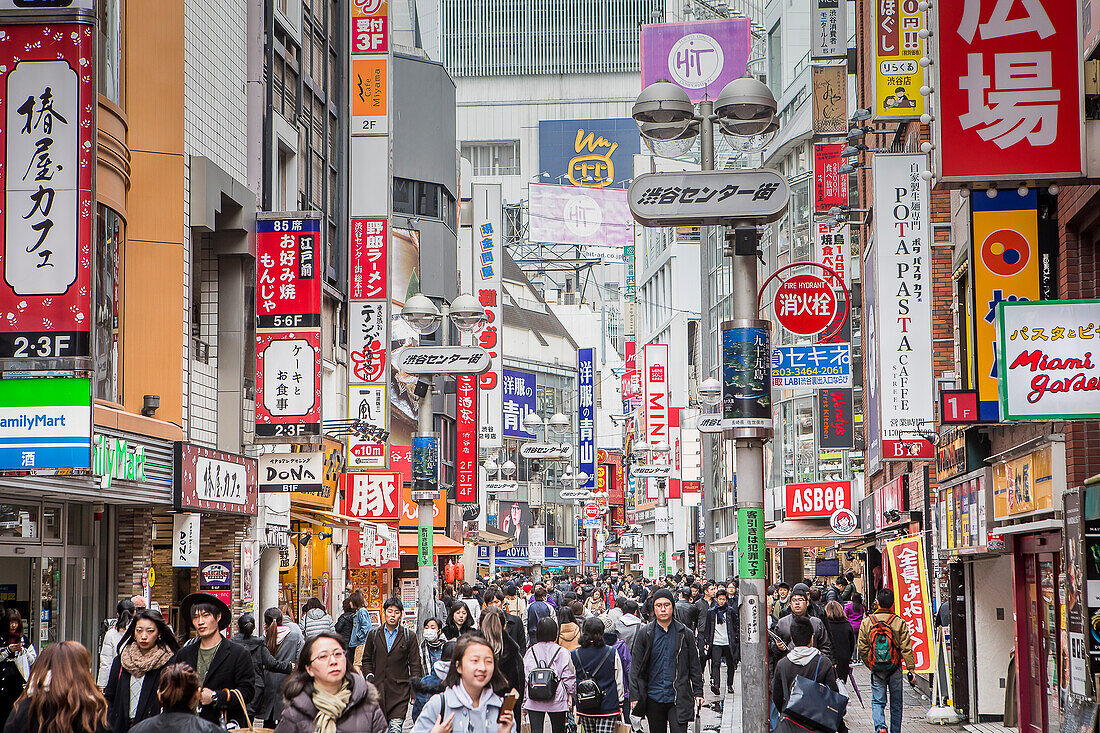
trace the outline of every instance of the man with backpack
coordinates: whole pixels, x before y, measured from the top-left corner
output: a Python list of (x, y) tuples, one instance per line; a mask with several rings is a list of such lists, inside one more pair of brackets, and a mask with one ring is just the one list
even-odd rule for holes
[(878, 608), (876, 612), (865, 617), (860, 627), (857, 644), (860, 657), (871, 671), (872, 717), (876, 733), (887, 733), (885, 710), (888, 694), (890, 699), (890, 716), (889, 733), (900, 733), (903, 707), (902, 667), (908, 667), (910, 681), (915, 664), (912, 644), (906, 623), (894, 611), (894, 594), (891, 589), (883, 588), (878, 591), (876, 597)]

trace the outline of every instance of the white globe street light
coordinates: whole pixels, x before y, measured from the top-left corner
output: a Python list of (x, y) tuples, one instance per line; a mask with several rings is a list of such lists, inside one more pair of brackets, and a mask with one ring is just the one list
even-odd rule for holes
[(535, 433), (543, 427), (543, 420), (537, 413), (531, 412), (522, 420), (523, 427), (526, 432)]
[(510, 479), (516, 472), (516, 464), (510, 459), (502, 465), (501, 470), (505, 477)]
[(422, 294), (418, 293), (407, 300), (401, 311), (401, 317), (409, 326), (422, 335), (427, 335), (436, 331), (442, 319), (442, 314), (432, 300)]
[(558, 436), (564, 436), (569, 429), (570, 425), (569, 419), (562, 412), (556, 412), (550, 419), (548, 424), (552, 432)]
[(703, 381), (699, 388), (699, 398), (702, 403), (713, 406), (717, 405), (721, 402), (722, 392), (722, 385), (716, 378), (711, 377)]
[(460, 294), (450, 303), (449, 316), (456, 328), (465, 333), (472, 333), (481, 329), (488, 320), (484, 306), (474, 297), (468, 294)]

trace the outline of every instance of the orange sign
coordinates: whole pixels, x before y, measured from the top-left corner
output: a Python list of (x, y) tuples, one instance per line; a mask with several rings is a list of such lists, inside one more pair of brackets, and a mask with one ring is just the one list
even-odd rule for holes
[[(402, 488), (402, 504), (400, 516), (400, 528), (414, 528), (418, 526), (418, 504), (412, 500), (411, 484), (405, 483)], [(446, 489), (441, 487), (439, 495), (433, 502), (434, 512), (434, 528), (446, 528)]]
[(387, 115), (387, 62), (385, 58), (357, 58), (352, 60), (352, 117), (378, 117)]

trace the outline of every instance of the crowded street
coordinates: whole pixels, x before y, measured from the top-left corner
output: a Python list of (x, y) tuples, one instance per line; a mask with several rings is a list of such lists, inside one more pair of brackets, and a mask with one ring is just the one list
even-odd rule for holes
[(1094, 733), (1100, 722), (1100, 258), (1100, 0), (0, 0), (0, 733), (919, 733)]

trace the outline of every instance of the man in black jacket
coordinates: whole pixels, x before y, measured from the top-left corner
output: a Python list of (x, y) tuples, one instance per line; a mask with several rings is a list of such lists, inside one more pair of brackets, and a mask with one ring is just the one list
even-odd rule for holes
[(686, 733), (688, 724), (695, 718), (697, 705), (701, 705), (703, 698), (702, 673), (695, 638), (686, 626), (673, 618), (674, 605), (671, 592), (661, 588), (653, 596), (654, 621), (641, 628), (637, 633), (631, 650), (630, 681), (631, 699), (635, 701), (633, 714), (647, 719), (650, 733)]
[(242, 726), (246, 725), (245, 715), (236, 694), (247, 703), (254, 697), (255, 673), (251, 655), (244, 647), (224, 637), (222, 633), (230, 624), (230, 610), (222, 600), (212, 594), (199, 592), (188, 595), (180, 604), (180, 619), (189, 619), (198, 638), (184, 645), (168, 663), (186, 663), (197, 672), (200, 680), (200, 716), (213, 723), (220, 723), (222, 713)]
[(525, 625), (519, 616), (510, 613), (506, 610), (505, 601), (505, 595), (502, 590), (497, 590), (491, 593), (487, 593), (486, 600), (486, 605), (498, 607), (503, 611), (506, 619), (505, 632), (516, 642), (522, 656), (527, 647), (527, 634), (524, 627)]
[(722, 660), (726, 659), (727, 669), (727, 693), (734, 693), (733, 680), (740, 657), (740, 636), (739, 609), (736, 603), (729, 603), (728, 591), (719, 591), (716, 596), (716, 605), (708, 611), (701, 625), (701, 640), (704, 644), (704, 650), (708, 652), (711, 665), (711, 692), (718, 696)]
[(678, 592), (680, 597), (674, 606), (674, 618), (678, 621), (682, 623), (694, 634), (697, 628), (700, 617), (699, 609), (690, 601), (690, 588), (686, 587), (681, 587)]
[(785, 713), (792, 685), (796, 676), (802, 676), (823, 684), (834, 691), (838, 691), (836, 672), (828, 656), (814, 646), (814, 628), (807, 616), (794, 616), (790, 624), (792, 645), (790, 651), (777, 662), (771, 688), (773, 703), (780, 715), (779, 724), (775, 729), (776, 733), (801, 733), (806, 730), (806, 726), (787, 717)]

